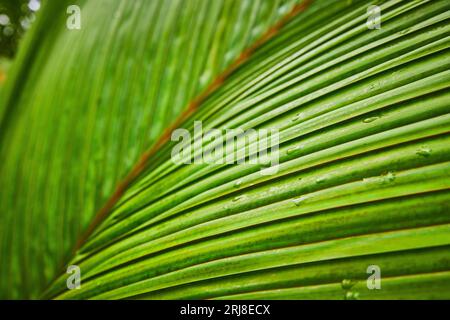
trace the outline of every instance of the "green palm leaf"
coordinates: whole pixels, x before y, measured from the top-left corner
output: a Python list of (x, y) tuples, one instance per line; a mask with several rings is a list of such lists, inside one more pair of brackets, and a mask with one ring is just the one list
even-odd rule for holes
[[(155, 299), (346, 299), (450, 298), (450, 23), (450, 5), (447, 0), (387, 1), (263, 1), (143, 1), (80, 1), (83, 27), (78, 31), (65, 29), (67, 1), (48, 1), (24, 42), (1, 94), (0, 205), (0, 298), (112, 299), (134, 298)], [(275, 175), (260, 174), (267, 165), (176, 164), (170, 156), (176, 142), (168, 141), (172, 128), (186, 127), (198, 147), (185, 161), (216, 147), (216, 142), (201, 138), (194, 130), (195, 121), (202, 121), (203, 129), (275, 129), (279, 131), (279, 166)], [(70, 265), (78, 265), (83, 275), (80, 290), (68, 290), (66, 269)], [(381, 8), (382, 27), (372, 30), (367, 27), (367, 6), (375, 4)], [(382, 278), (381, 291), (367, 288), (367, 267), (380, 266)], [(241, 139), (242, 145), (232, 152), (241, 160), (252, 143)]]

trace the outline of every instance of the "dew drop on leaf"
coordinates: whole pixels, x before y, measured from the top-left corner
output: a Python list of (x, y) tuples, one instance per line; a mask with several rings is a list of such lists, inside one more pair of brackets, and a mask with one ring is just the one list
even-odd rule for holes
[(244, 199), (244, 196), (242, 195), (238, 196), (237, 196), (231, 200), (233, 201), (231, 202), (236, 202), (241, 200)]
[(359, 293), (357, 292), (348, 291), (350, 292), (346, 292), (345, 296), (345, 300), (358, 300), (359, 298)]
[(381, 184), (384, 184), (393, 182), (395, 179), (396, 178), (394, 173), (392, 172), (388, 172), (388, 173), (382, 176), (381, 177)]
[(289, 6), (287, 5), (283, 5), (279, 7), (278, 12), (279, 15), (283, 15), (287, 13), (289, 10)]
[(379, 117), (377, 116), (373, 116), (375, 117), (370, 117), (363, 120), (364, 123), (371, 123), (379, 119)]
[(296, 206), (300, 206), (302, 202), (307, 198), (303, 196), (302, 197), (292, 200), (293, 202)]
[(341, 284), (342, 288), (345, 290), (347, 290), (354, 286), (356, 283), (356, 281), (349, 279), (344, 279)]
[(416, 154), (423, 157), (429, 157), (431, 155), (432, 149), (424, 146), (422, 147), (416, 151)]
[(303, 147), (301, 146), (294, 146), (296, 147), (289, 148), (286, 153), (289, 155), (295, 154), (297, 152), (303, 149)]
[(296, 122), (303, 119), (303, 114), (300, 113), (298, 114), (291, 119), (292, 122)]
[(319, 177), (316, 179), (316, 183), (318, 184), (322, 184), (322, 183), (326, 182), (326, 177), (322, 176), (323, 177)]
[(406, 29), (405, 29), (401, 31), (400, 32), (401, 35), (403, 35), (409, 32), (411, 30), (408, 28)]

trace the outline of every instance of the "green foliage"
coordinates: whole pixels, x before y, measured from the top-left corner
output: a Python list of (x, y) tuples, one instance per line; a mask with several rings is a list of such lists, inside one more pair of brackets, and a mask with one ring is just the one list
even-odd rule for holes
[[(0, 298), (114, 299), (259, 298), (311, 299), (450, 298), (450, 50), (450, 3), (446, 1), (365, 1), (316, 0), (259, 48), (217, 88), (181, 126), (193, 131), (193, 121), (202, 120), (205, 128), (277, 128), (280, 132), (280, 167), (276, 175), (261, 176), (261, 165), (177, 165), (170, 159), (173, 143), (163, 144), (104, 220), (74, 254), (75, 243), (141, 155), (209, 83), (294, 6), (297, 1), (229, 1), (209, 0), (121, 1), (78, 1), (82, 11), (82, 28), (78, 31), (65, 29), (67, 1), (47, 2), (26, 38), (0, 100), (1, 143), (0, 148)], [(81, 290), (67, 290), (65, 267), (74, 264), (82, 268)], [(377, 3), (382, 9), (382, 29), (372, 31), (366, 26), (368, 5)], [(382, 273), (382, 290), (369, 290), (366, 286), (368, 265), (379, 265)], [(214, 147), (212, 142), (203, 141), (205, 149)]]

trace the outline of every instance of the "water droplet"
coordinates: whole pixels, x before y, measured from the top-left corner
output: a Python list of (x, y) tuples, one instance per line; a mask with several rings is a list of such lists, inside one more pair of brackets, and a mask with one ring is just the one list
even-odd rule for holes
[(356, 283), (356, 281), (354, 280), (348, 279), (344, 279), (341, 284), (342, 288), (345, 290), (347, 290), (354, 286)]
[(261, 160), (260, 167), (260, 168), (265, 169), (265, 168), (269, 168), (273, 165), (272, 164), (271, 160), (266, 160), (268, 161)]
[(370, 90), (368, 91), (372, 91), (376, 89), (380, 84), (379, 82), (374, 82), (370, 84), (368, 89)]
[(392, 172), (388, 172), (388, 173), (382, 176), (382, 181), (383, 185), (385, 183), (389, 183), (394, 181), (395, 179), (396, 178), (394, 173)]
[(421, 148), (416, 151), (416, 154), (423, 157), (429, 157), (431, 155), (432, 149), (425, 146), (422, 146)]
[(350, 292), (346, 292), (345, 297), (346, 300), (358, 300), (359, 296), (359, 293), (357, 292), (348, 291)]
[(245, 198), (243, 195), (239, 195), (241, 196), (237, 196), (231, 200), (233, 201), (231, 202), (236, 202), (241, 200)]
[(279, 7), (278, 12), (279, 15), (283, 15), (287, 13), (289, 9), (289, 6), (287, 5), (283, 5)]
[(326, 181), (326, 177), (324, 176), (320, 177), (319, 176), (316, 180), (317, 185), (318, 184), (321, 184), (325, 182)]
[(290, 148), (287, 150), (287, 154), (290, 155), (295, 154), (297, 152), (301, 151), (303, 148), (303, 146), (297, 146)]
[(294, 115), (294, 118), (291, 119), (292, 122), (296, 122), (303, 119), (304, 117), (302, 113), (298, 113), (295, 117)]
[(234, 184), (234, 187), (237, 188), (239, 188), (240, 187), (242, 183), (242, 179), (237, 180)]
[(300, 206), (301, 204), (306, 198), (307, 197), (303, 196), (302, 197), (292, 200), (293, 202), (296, 206)]
[(361, 179), (364, 181), (362, 182), (373, 183), (377, 183), (381, 185), (387, 184), (393, 182), (396, 178), (395, 174), (393, 172), (389, 172), (380, 176), (372, 177), (368, 177)]
[(381, 117), (377, 116), (372, 116), (374, 117), (370, 117), (363, 120), (364, 123), (371, 123), (379, 119)]
[(406, 29), (405, 29), (401, 31), (400, 32), (401, 35), (403, 35), (409, 32), (411, 30), (408, 28)]
[(202, 86), (206, 85), (209, 81), (211, 77), (211, 71), (207, 70), (200, 76), (200, 80), (199, 81), (201, 86)]
[(225, 54), (225, 61), (228, 61), (226, 62), (233, 60), (236, 55), (236, 52), (231, 50), (229, 51)]
[(262, 33), (262, 26), (260, 25), (255, 27), (254, 27), (251, 32), (252, 36), (252, 37), (256, 37), (260, 34)]

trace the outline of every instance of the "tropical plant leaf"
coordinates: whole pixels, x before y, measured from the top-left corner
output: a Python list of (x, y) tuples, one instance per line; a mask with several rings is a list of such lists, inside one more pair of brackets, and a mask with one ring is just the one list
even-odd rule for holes
[[(267, 299), (323, 299), (450, 298), (450, 29), (450, 4), (446, 0), (328, 1), (185, 1), (80, 1), (84, 24), (80, 31), (65, 30), (66, 1), (48, 3), (22, 46), (0, 102), (1, 138), (1, 276), (0, 295), (7, 298), (108, 299), (138, 298), (151, 299)], [(219, 142), (202, 138), (195, 128), (200, 120), (204, 129), (276, 129), (279, 133), (279, 165), (275, 174), (260, 174), (267, 164), (175, 164), (171, 153), (177, 142), (167, 141), (173, 127), (189, 129), (195, 149), (184, 160), (195, 160), (207, 150), (216, 150)], [(83, 273), (81, 290), (67, 290), (67, 265), (78, 265)], [(382, 290), (370, 290), (366, 285), (368, 267), (375, 265), (382, 271)], [(367, 27), (367, 7), (376, 4), (382, 11), (382, 27), (374, 30)], [(230, 154), (242, 161), (254, 143), (241, 137), (239, 147)], [(268, 142), (265, 147), (276, 156)]]
[[(0, 117), (2, 125), (2, 173), (1, 186), (2, 226), (8, 226), (1, 234), (2, 273), (1, 297), (37, 297), (61, 269), (61, 264), (70, 254), (77, 239), (112, 192), (115, 186), (142, 153), (190, 100), (220, 71), (293, 5), (293, 1), (142, 1), (48, 1), (44, 4), (37, 22), (25, 39), (7, 83), (0, 108)], [(82, 9), (82, 30), (66, 29), (67, 7), (77, 3)]]

